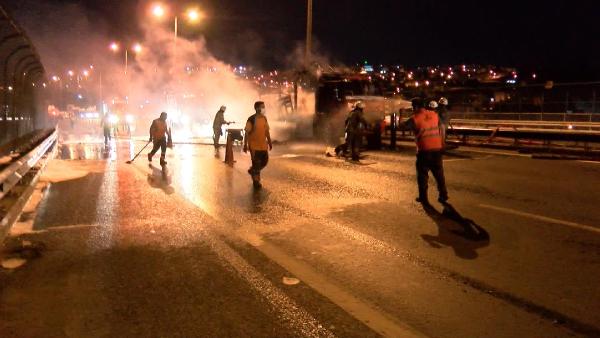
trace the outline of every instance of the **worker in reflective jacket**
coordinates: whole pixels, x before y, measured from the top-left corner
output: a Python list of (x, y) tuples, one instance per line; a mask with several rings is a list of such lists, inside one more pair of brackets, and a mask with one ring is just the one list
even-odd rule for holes
[(167, 113), (162, 112), (158, 119), (153, 120), (149, 131), (150, 135), (149, 141), (153, 143), (153, 147), (152, 151), (148, 155), (148, 161), (152, 162), (152, 158), (159, 148), (161, 150), (160, 161), (160, 166), (168, 164), (165, 160), (167, 144), (167, 136), (170, 140), (171, 137), (170, 132), (166, 122), (167, 118)]
[(443, 133), (441, 130), (442, 126), (438, 114), (434, 111), (426, 109), (421, 98), (414, 98), (412, 103), (414, 115), (401, 125), (401, 128), (414, 130), (417, 149), (417, 158), (416, 163), (417, 179), (419, 194), (417, 201), (421, 203), (425, 206), (429, 205), (427, 192), (428, 186), (429, 171), (431, 171), (436, 181), (439, 194), (438, 199), (440, 203), (445, 204), (448, 199), (448, 195), (445, 183), (442, 158), (443, 142)]

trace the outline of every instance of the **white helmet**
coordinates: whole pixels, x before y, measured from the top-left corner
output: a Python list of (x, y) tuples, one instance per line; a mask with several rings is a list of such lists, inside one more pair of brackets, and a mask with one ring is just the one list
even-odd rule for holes
[(222, 105), (220, 108), (221, 111), (225, 111), (226, 110), (226, 106)]
[(441, 97), (439, 100), (439, 104), (445, 106), (449, 105), (448, 104), (448, 99), (444, 97)]
[(438, 107), (438, 103), (435, 101), (433, 100), (429, 102), (428, 107), (432, 109), (436, 109)]
[(355, 104), (355, 108), (362, 109), (366, 108), (365, 107), (365, 104), (361, 101), (360, 101)]

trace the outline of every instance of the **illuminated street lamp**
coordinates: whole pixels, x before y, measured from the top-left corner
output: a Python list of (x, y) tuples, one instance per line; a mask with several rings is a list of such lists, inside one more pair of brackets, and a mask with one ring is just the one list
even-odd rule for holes
[[(135, 43), (132, 47), (132, 51), (136, 54), (138, 54), (142, 52), (143, 48), (141, 44), (139, 43)], [(113, 42), (109, 45), (109, 49), (113, 52), (118, 52), (120, 48), (119, 44), (115, 42)], [(128, 67), (129, 49), (125, 47), (125, 74), (127, 74)]]
[(201, 18), (201, 13), (195, 8), (190, 8), (186, 13), (186, 15), (190, 22), (194, 22), (192, 23), (198, 22)]
[(73, 75), (74, 77), (74, 72), (71, 70), (69, 70), (68, 73), (68, 75), (72, 77)]
[(152, 15), (158, 18), (162, 18), (165, 14), (165, 10), (163, 6), (160, 4), (155, 4), (152, 8)]
[[(192, 23), (196, 23), (200, 21), (203, 17), (202, 13), (197, 8), (193, 7), (186, 10), (184, 14), (188, 22)], [(151, 8), (151, 13), (155, 18), (160, 20), (164, 18), (166, 14), (167, 10), (164, 5), (159, 3), (155, 3)], [(178, 28), (178, 23), (179, 19), (177, 15), (174, 18), (174, 41), (173, 45), (174, 51), (174, 60), (176, 57), (177, 46)]]

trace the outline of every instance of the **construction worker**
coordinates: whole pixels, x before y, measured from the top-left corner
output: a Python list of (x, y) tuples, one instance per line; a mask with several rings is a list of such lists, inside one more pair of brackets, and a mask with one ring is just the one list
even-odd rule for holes
[(160, 147), (161, 152), (160, 159), (160, 166), (168, 164), (165, 160), (167, 144), (167, 137), (170, 141), (171, 137), (170, 132), (166, 122), (167, 116), (167, 112), (162, 112), (159, 118), (152, 121), (149, 132), (150, 136), (149, 142), (153, 142), (153, 147), (151, 151), (148, 155), (148, 161), (151, 162), (154, 155)]
[(448, 195), (445, 183), (442, 156), (443, 142), (440, 121), (438, 114), (434, 111), (424, 107), (423, 100), (419, 98), (414, 98), (412, 104), (414, 113), (406, 122), (402, 123), (401, 127), (407, 129), (413, 129), (417, 148), (416, 163), (417, 179), (419, 195), (416, 200), (424, 206), (430, 206), (427, 195), (429, 171), (431, 171), (436, 181), (439, 194), (438, 199), (440, 203), (445, 204), (448, 199)]
[(448, 102), (447, 98), (443, 97), (442, 96), (439, 100), (439, 104), (437, 110), (436, 110), (440, 119), (440, 123), (442, 127), (443, 134), (444, 148), (445, 148), (448, 131), (449, 125), (449, 114), (447, 109), (448, 103)]
[(345, 130), (346, 134), (346, 145), (350, 149), (352, 161), (359, 161), (360, 157), (360, 149), (363, 135), (367, 125), (363, 112), (365, 107), (364, 103), (359, 101), (355, 105), (353, 110), (349, 114), (346, 120), (346, 126)]
[(222, 126), (225, 124), (229, 125), (232, 122), (229, 122), (225, 121), (224, 115), (226, 108), (226, 106), (221, 106), (217, 113), (216, 113), (213, 124), (213, 137), (215, 150), (218, 150), (219, 146), (219, 142), (220, 138), (223, 134), (222, 130)]
[(268, 151), (272, 150), (272, 144), (270, 136), (269, 125), (265, 114), (266, 110), (264, 102), (258, 101), (253, 105), (256, 113), (248, 118), (245, 128), (245, 132), (243, 150), (246, 154), (248, 150), (250, 150), (252, 165), (248, 171), (252, 178), (254, 188), (258, 189), (262, 187), (260, 174), (262, 169), (266, 167), (269, 158)]

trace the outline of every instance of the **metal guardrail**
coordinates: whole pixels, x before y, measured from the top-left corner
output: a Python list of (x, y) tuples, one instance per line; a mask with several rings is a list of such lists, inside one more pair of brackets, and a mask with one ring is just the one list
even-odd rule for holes
[(37, 146), (37, 147), (30, 151), (25, 155), (13, 162), (0, 173), (0, 199), (6, 196), (10, 191), (25, 175), (29, 170), (35, 166), (42, 157), (57, 140), (58, 136), (58, 130), (53, 130), (55, 131)]
[(533, 112), (522, 113), (514, 112), (504, 112), (500, 113), (496, 112), (467, 112), (451, 111), (450, 115), (452, 119), (473, 120), (495, 120), (528, 121), (566, 122), (592, 122), (600, 123), (600, 113), (555, 113)]
[(451, 123), (457, 126), (466, 125), (470, 126), (491, 127), (508, 127), (517, 128), (521, 127), (540, 128), (565, 129), (588, 129), (586, 130), (600, 129), (600, 122), (567, 122), (527, 120), (489, 120), (467, 119), (458, 119), (452, 118)]
[(450, 135), (454, 134), (462, 137), (465, 141), (468, 136), (479, 136), (491, 138), (500, 137), (509, 138), (517, 140), (523, 139), (545, 141), (567, 141), (589, 143), (600, 143), (600, 132), (595, 131), (573, 130), (530, 129), (493, 128), (454, 127), (447, 133)]

